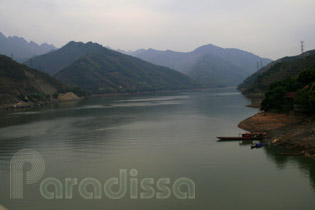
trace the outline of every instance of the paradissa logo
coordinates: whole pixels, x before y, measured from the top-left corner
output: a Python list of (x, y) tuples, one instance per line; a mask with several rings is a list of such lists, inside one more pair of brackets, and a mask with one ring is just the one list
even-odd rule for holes
[[(127, 169), (121, 169), (119, 172), (119, 177), (113, 177), (109, 179), (103, 184), (97, 179), (89, 177), (79, 181), (77, 178), (65, 178), (63, 182), (56, 178), (48, 177), (41, 181), (40, 186), (40, 194), (47, 199), (73, 199), (73, 189), (76, 186), (80, 195), (85, 199), (101, 199), (104, 191), (104, 194), (110, 199), (120, 199), (125, 197), (129, 193), (130, 199), (150, 199), (154, 198), (159, 199), (168, 199), (172, 194), (179, 199), (195, 199), (195, 184), (190, 178), (178, 178), (172, 184), (170, 178), (160, 178), (156, 180), (153, 178), (144, 178), (140, 180), (137, 178), (138, 172), (136, 169), (129, 170), (129, 175)], [(26, 185), (37, 183), (45, 173), (45, 162), (42, 156), (38, 152), (28, 149), (26, 150), (22, 150), (16, 153), (11, 160), (10, 169), (10, 199), (22, 199), (23, 197), (24, 178), (23, 167), (25, 163), (31, 164), (31, 170), (26, 172)]]

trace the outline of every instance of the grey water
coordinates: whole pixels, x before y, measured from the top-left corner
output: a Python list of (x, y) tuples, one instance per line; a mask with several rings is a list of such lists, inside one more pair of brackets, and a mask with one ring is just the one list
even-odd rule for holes
[[(251, 102), (232, 87), (204, 91), (143, 94), (102, 98), (95, 98), (75, 103), (58, 104), (18, 111), (1, 111), (0, 117), (0, 205), (10, 210), (28, 210), (77, 209), (153, 210), (183, 210), (187, 209), (242, 210), (252, 209), (261, 210), (294, 210), (299, 209), (310, 210), (315, 208), (315, 161), (301, 157), (283, 157), (276, 154), (284, 149), (270, 145), (260, 149), (251, 149), (249, 144), (238, 142), (218, 142), (215, 136), (233, 136), (243, 132), (236, 124), (259, 111), (245, 106)], [(10, 199), (10, 163), (15, 153), (25, 149), (31, 149), (38, 152), (45, 160), (45, 171), (40, 180), (32, 184), (26, 184), (26, 173), (34, 166), (26, 163), (23, 169), (23, 199)], [(73, 197), (66, 199), (64, 193), (62, 199), (47, 199), (40, 193), (40, 185), (48, 176), (60, 180), (64, 191), (66, 178), (76, 178), (79, 183), (86, 178), (94, 178), (102, 184), (101, 199), (86, 199), (81, 196), (77, 185), (73, 187)], [(128, 186), (125, 196), (119, 199), (111, 199), (105, 194), (104, 183), (112, 177), (119, 177), (120, 170), (126, 170), (128, 174)], [(195, 183), (195, 199), (180, 199), (174, 194), (172, 186), (176, 180), (184, 176)], [(144, 192), (139, 183), (146, 178), (152, 178), (154, 182), (151, 186), (155, 194), (151, 199), (130, 198), (131, 178), (137, 179), (137, 194)], [(157, 187), (157, 181), (161, 178), (167, 178), (171, 181), (168, 185), (171, 195), (164, 199), (158, 199), (156, 195), (162, 190)], [(137, 175), (131, 177), (129, 173), (133, 169), (137, 169)], [(181, 192), (188, 192), (188, 188), (182, 185)], [(50, 185), (47, 190), (53, 193), (55, 188)], [(93, 193), (93, 187), (87, 186), (86, 190)], [(118, 185), (111, 189), (118, 192)]]

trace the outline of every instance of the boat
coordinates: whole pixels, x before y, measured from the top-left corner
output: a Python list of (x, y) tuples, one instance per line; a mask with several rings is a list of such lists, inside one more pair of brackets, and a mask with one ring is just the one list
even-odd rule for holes
[(261, 143), (258, 143), (251, 145), (251, 149), (257, 148), (255, 149), (261, 148), (266, 145), (264, 145), (264, 144), (260, 142)]
[(236, 137), (217, 137), (219, 140), (223, 141), (240, 140), (263, 140), (265, 137), (266, 133), (242, 133), (244, 134), (240, 134), (240, 136)]

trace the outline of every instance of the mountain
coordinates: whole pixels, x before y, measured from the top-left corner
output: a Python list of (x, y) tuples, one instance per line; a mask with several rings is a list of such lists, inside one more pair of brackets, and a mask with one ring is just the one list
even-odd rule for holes
[(92, 94), (135, 92), (169, 90), (174, 90), (200, 88), (201, 85), (188, 77), (172, 69), (152, 64), (137, 58), (114, 51), (95, 43), (71, 42), (58, 50), (44, 55), (33, 58), (24, 63), (53, 75), (70, 86), (78, 86)]
[(206, 87), (211, 88), (219, 87), (234, 86), (242, 82), (244, 78), (248, 75), (239, 67), (228, 62), (217, 56), (207, 55), (200, 58), (191, 68), (191, 71), (187, 75), (199, 82)]
[(177, 52), (169, 50), (163, 51), (154, 50), (154, 49), (131, 51), (125, 53), (158, 65), (169, 67), (185, 74), (198, 81), (206, 87), (214, 87), (235, 86), (248, 76), (257, 70), (257, 62), (263, 66), (271, 62), (270, 59), (263, 58), (248, 52), (237, 49), (221, 48), (211, 44), (209, 44), (198, 48), (191, 52)]
[(18, 63), (14, 61), (10, 58), (4, 55), (0, 55), (0, 105), (6, 104), (15, 103), (22, 100), (23, 101), (29, 100), (34, 102), (38, 100), (42, 100), (44, 101), (49, 100), (52, 95), (58, 92), (64, 92), (67, 87), (63, 84), (47, 74), (30, 68), (24, 65)]
[(96, 51), (103, 47), (97, 44), (93, 44), (92, 42), (85, 44), (81, 42), (77, 42), (71, 41), (59, 50), (56, 50), (40, 56), (34, 57), (30, 59), (23, 63), (33, 68), (41, 70), (46, 72), (51, 75), (53, 75), (60, 71), (62, 69), (68, 66), (81, 57), (83, 57)]
[(5, 56), (13, 57), (13, 59), (19, 62), (22, 62), (34, 56), (44, 54), (50, 51), (58, 49), (55, 46), (44, 43), (40, 45), (32, 41), (28, 42), (23, 38), (15, 36), (10, 37), (12, 36), (7, 37), (5, 36), (0, 32), (0, 54), (7, 55)]
[(271, 63), (250, 76), (243, 81), (238, 87), (244, 94), (259, 95), (265, 92), (272, 83), (285, 79), (287, 77), (294, 77), (298, 75), (302, 71), (305, 69), (310, 68), (315, 66), (315, 50), (312, 50), (297, 56), (287, 57), (282, 58)]

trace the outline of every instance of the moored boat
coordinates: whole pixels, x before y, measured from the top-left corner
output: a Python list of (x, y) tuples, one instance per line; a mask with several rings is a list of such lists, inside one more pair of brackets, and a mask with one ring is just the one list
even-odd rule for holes
[(244, 133), (239, 136), (237, 137), (216, 137), (220, 140), (222, 141), (226, 140), (224, 141), (233, 140), (261, 140), (265, 138), (266, 133)]

